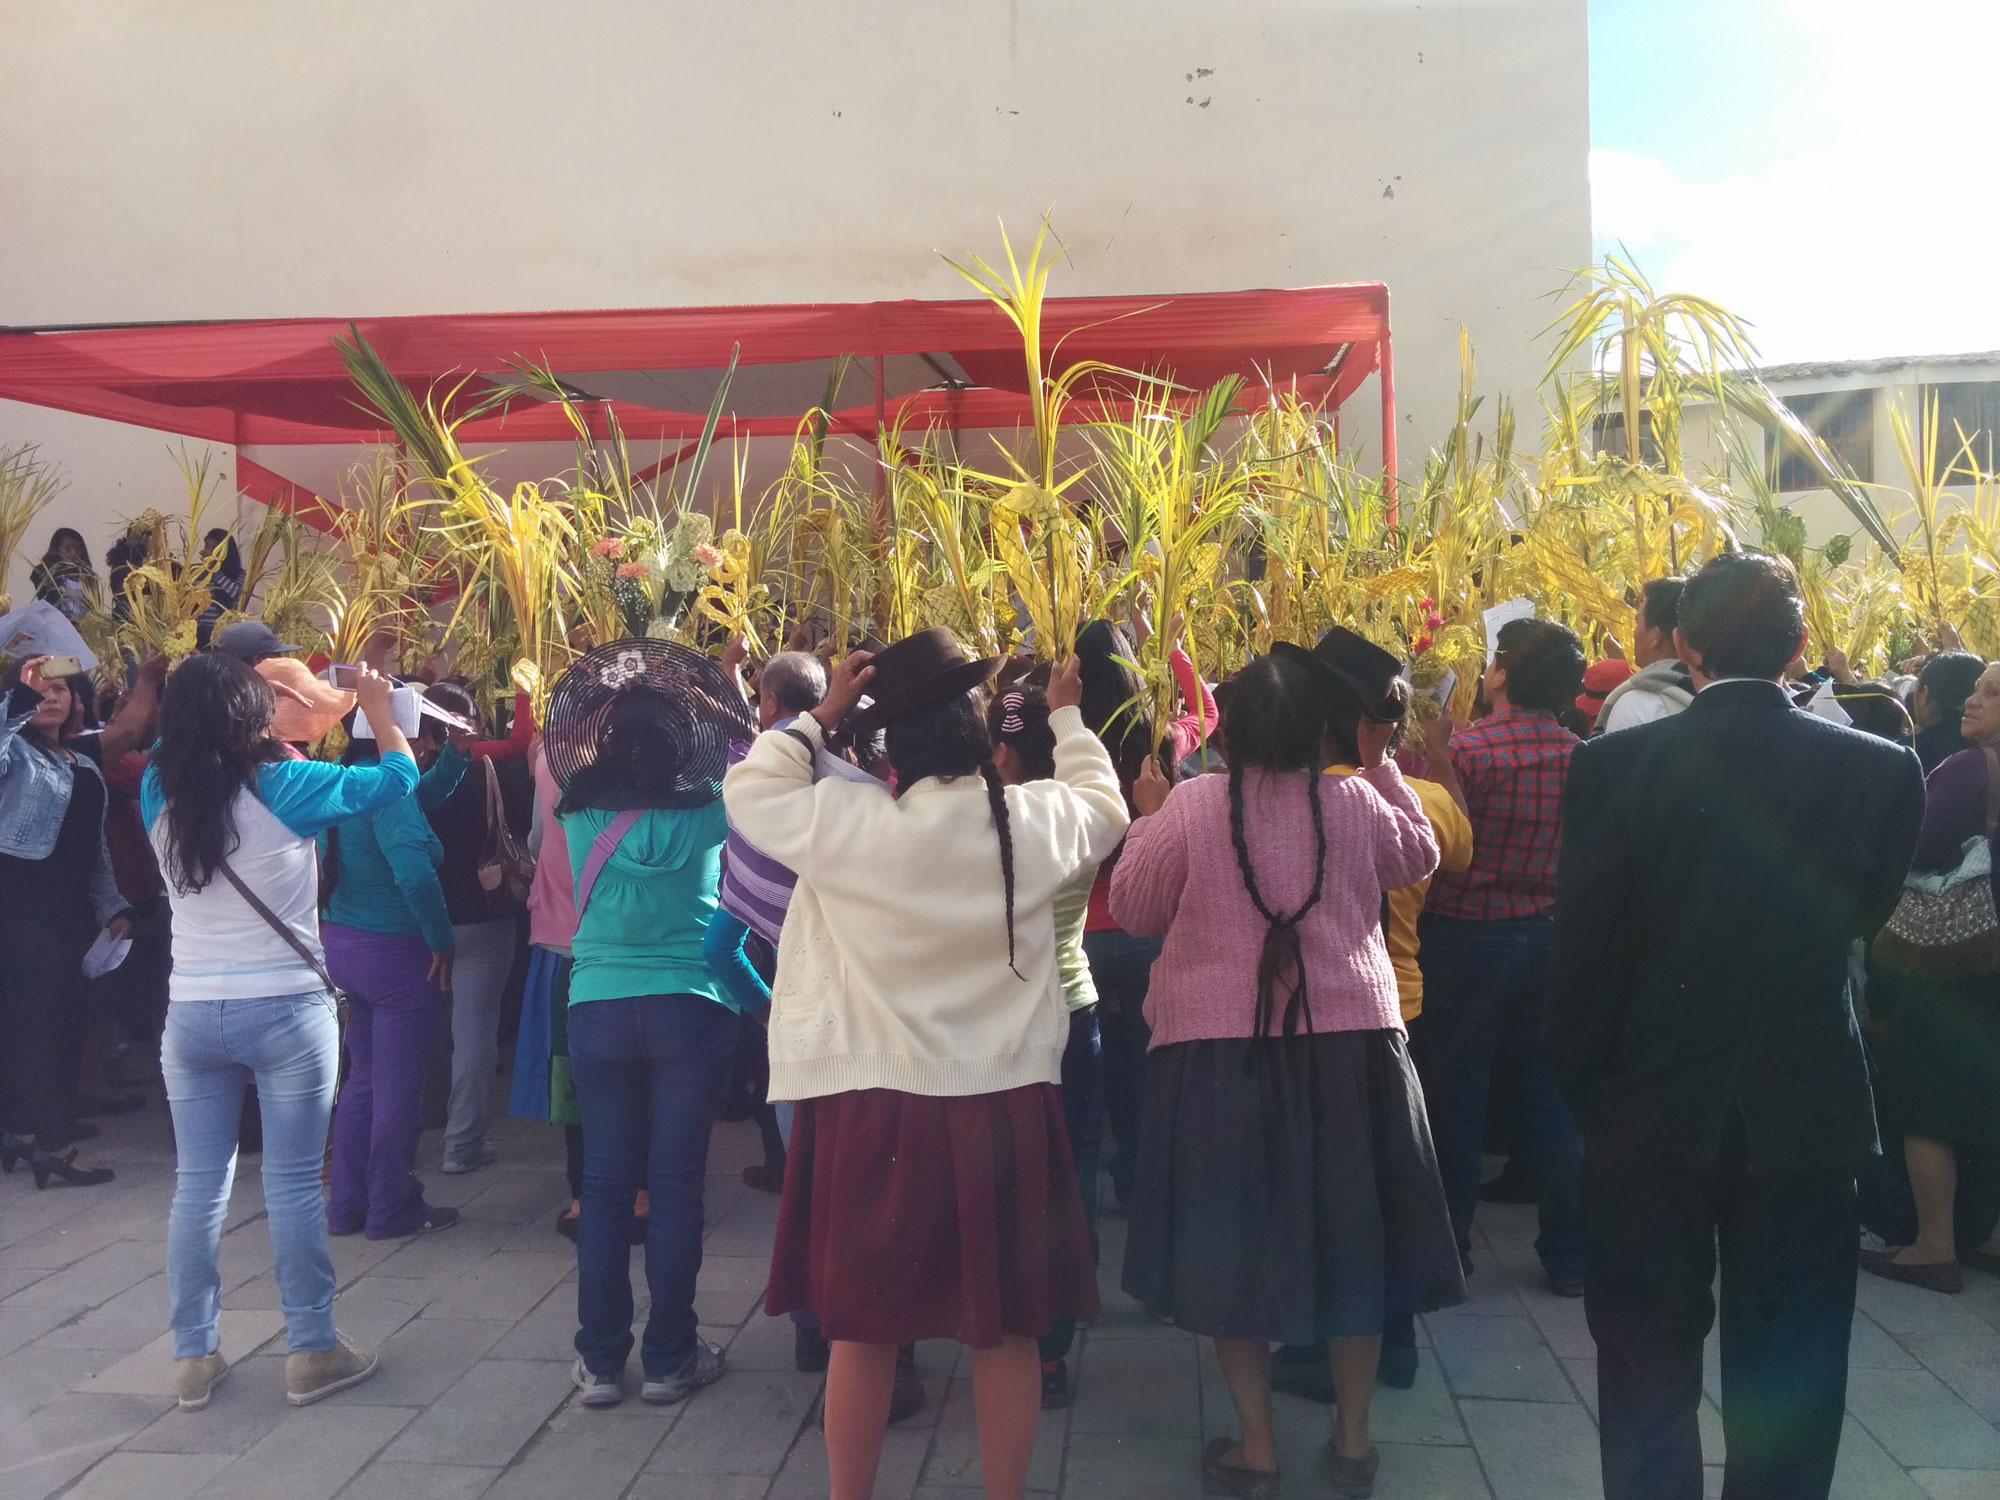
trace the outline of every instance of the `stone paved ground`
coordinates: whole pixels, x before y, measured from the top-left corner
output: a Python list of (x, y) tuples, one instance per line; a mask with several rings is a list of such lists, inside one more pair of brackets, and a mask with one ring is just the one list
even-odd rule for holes
[[(789, 1325), (758, 1311), (776, 1200), (745, 1191), (736, 1174), (756, 1147), (747, 1125), (717, 1130), (699, 1311), (710, 1337), (729, 1346), (731, 1373), (681, 1408), (583, 1412), (567, 1380), (574, 1307), (574, 1258), (550, 1228), (563, 1196), (560, 1136), (546, 1127), (499, 1121), (500, 1166), (463, 1177), (428, 1176), (435, 1200), (462, 1205), (464, 1224), (436, 1238), (395, 1245), (336, 1240), (341, 1327), (384, 1351), (384, 1371), (369, 1385), (303, 1412), (288, 1409), (280, 1396), (283, 1343), (255, 1172), (238, 1183), (223, 1245), (225, 1349), (240, 1365), (203, 1414), (171, 1411), (162, 1264), (172, 1158), (157, 1109), (109, 1124), (102, 1154), (121, 1174), (110, 1188), (36, 1192), (24, 1170), (0, 1180), (0, 1494), (5, 1500), (230, 1497), (246, 1500), (517, 1500), (781, 1500), (825, 1494), (824, 1457), (814, 1417), (819, 1381), (791, 1369)], [(1484, 1211), (1472, 1302), (1428, 1321), (1421, 1379), (1410, 1393), (1382, 1391), (1375, 1406), (1383, 1500), (1552, 1500), (1597, 1495), (1593, 1349), (1578, 1303), (1555, 1300), (1538, 1286), (1526, 1210)], [(1945, 1298), (1864, 1278), (1852, 1346), (1850, 1412), (1835, 1493), (1857, 1500), (1996, 1500), (2000, 1485), (2000, 1280), (1974, 1275), (1963, 1297)], [(1082, 1341), (1076, 1407), (1044, 1418), (1030, 1484), (1067, 1500), (1166, 1500), (1200, 1493), (1195, 1461), (1204, 1436), (1232, 1429), (1231, 1411), (1211, 1354), (1186, 1335), (1149, 1323), (1115, 1288), (1124, 1221), (1106, 1220), (1105, 1315)], [(964, 1361), (954, 1345), (928, 1344), (918, 1354), (931, 1405), (888, 1437), (878, 1494), (898, 1500), (961, 1500), (980, 1486)], [(1323, 1411), (1279, 1398), (1287, 1496), (1323, 1495), (1313, 1461), (1328, 1429)], [(1719, 1419), (1705, 1406), (1704, 1440), (1719, 1459)]]

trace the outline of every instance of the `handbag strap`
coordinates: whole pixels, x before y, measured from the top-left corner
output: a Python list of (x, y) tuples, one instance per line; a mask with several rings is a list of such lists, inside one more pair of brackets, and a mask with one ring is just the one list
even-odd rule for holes
[(2000, 825), (2000, 753), (1989, 745), (1983, 748), (1987, 772), (1987, 802), (1985, 826), (1986, 837), (1991, 840), (1995, 834), (1996, 825)]
[(505, 818), (497, 769), (490, 757), (480, 757), (480, 764), (484, 767), (486, 792), (487, 836), (490, 841)]
[(219, 870), (245, 901), (306, 963), (330, 992), (337, 992), (339, 987), (333, 980), (320, 960), (289, 925), (283, 922), (247, 885), (224, 858), (219, 864)]
[(630, 808), (619, 812), (607, 826), (596, 835), (583, 867), (576, 879), (574, 907), (576, 917), (580, 921), (586, 909), (596, 882), (603, 868), (625, 835), (638, 820), (644, 809)]

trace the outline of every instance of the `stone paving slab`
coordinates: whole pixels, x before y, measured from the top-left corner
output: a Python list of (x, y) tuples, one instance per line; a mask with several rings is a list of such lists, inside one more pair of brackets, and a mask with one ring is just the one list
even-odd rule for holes
[[(752, 1125), (718, 1126), (706, 1182), (706, 1255), (697, 1293), (702, 1332), (729, 1350), (725, 1379), (674, 1409), (640, 1404), (635, 1361), (624, 1406), (608, 1413), (582, 1409), (569, 1382), (575, 1307), (574, 1251), (550, 1227), (566, 1198), (559, 1133), (535, 1123), (496, 1119), (497, 1167), (448, 1179), (435, 1173), (437, 1135), (427, 1133), (418, 1163), (436, 1200), (464, 1206), (459, 1228), (405, 1242), (334, 1241), (340, 1327), (384, 1356), (378, 1378), (325, 1404), (295, 1411), (283, 1401), (283, 1336), (254, 1160), (238, 1174), (223, 1235), (224, 1349), (241, 1362), (201, 1414), (172, 1409), (163, 1268), (171, 1159), (156, 1107), (108, 1122), (100, 1154), (121, 1172), (109, 1189), (34, 1191), (20, 1174), (0, 1179), (0, 1496), (7, 1500), (249, 1500), (525, 1500), (798, 1500), (827, 1492), (818, 1378), (794, 1370), (790, 1322), (764, 1317), (760, 1303), (777, 1200), (745, 1189), (737, 1173), (760, 1151)], [(1372, 1413), (1384, 1500), (1553, 1500), (1599, 1494), (1594, 1348), (1580, 1304), (1551, 1296), (1534, 1261), (1532, 1209), (1482, 1205), (1468, 1303), (1420, 1322), (1421, 1366), (1412, 1391), (1377, 1390)], [(1850, 1408), (1833, 1492), (1841, 1500), (1996, 1500), (2000, 1495), (2000, 1279), (1973, 1274), (1956, 1299), (1864, 1278), (1850, 1346)], [(1126, 1222), (1113, 1211), (1103, 1221), (1102, 1313), (1070, 1354), (1075, 1406), (1043, 1417), (1029, 1474), (1030, 1494), (1050, 1500), (1173, 1500), (1202, 1494), (1197, 1462), (1203, 1437), (1233, 1432), (1236, 1420), (1210, 1346), (1149, 1317), (1118, 1288)], [(922, 1344), (917, 1363), (929, 1395), (924, 1411), (886, 1436), (878, 1493), (885, 1500), (965, 1500), (981, 1492), (969, 1359), (951, 1343)], [(1329, 1496), (1323, 1460), (1331, 1423), (1326, 1409), (1283, 1395), (1273, 1401), (1287, 1497)], [(1715, 1340), (1709, 1340), (1701, 1421), (1707, 1495), (1720, 1494), (1723, 1450)], [(643, 1319), (643, 1256), (630, 1264)]]

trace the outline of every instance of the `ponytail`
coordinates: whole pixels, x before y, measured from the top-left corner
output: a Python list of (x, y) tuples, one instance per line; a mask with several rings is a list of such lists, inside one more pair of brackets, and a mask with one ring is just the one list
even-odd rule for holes
[(1005, 899), (1009, 967), (1018, 979), (1025, 980), (1016, 964), (1015, 905), (1015, 878), (1011, 829), (1003, 784), (993, 763), (989, 760), (980, 764), (979, 773), (986, 786), (990, 806), (998, 837)]

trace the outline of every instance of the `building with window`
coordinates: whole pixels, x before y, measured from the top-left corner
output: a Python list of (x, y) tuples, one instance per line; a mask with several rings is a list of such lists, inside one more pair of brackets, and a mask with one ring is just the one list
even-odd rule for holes
[[(1758, 372), (1765, 382), (1873, 494), (1878, 507), (1893, 526), (1913, 484), (1896, 442), (1893, 412), (1902, 409), (1916, 447), (1920, 414), (1936, 401), (1938, 439), (1928, 461), (1932, 478), (1962, 503), (1971, 498), (1975, 473), (1994, 474), (2000, 461), (2000, 351), (1951, 355), (1801, 363), (1766, 367)], [(1782, 501), (1804, 520), (1813, 544), (1856, 529), (1851, 515), (1832, 493), (1819, 486), (1806, 455), (1773, 434), (1750, 431), (1738, 424), (1737, 451), (1760, 452)], [(1719, 465), (1723, 452), (1712, 409), (1703, 408), (1688, 415), (1689, 453)]]

